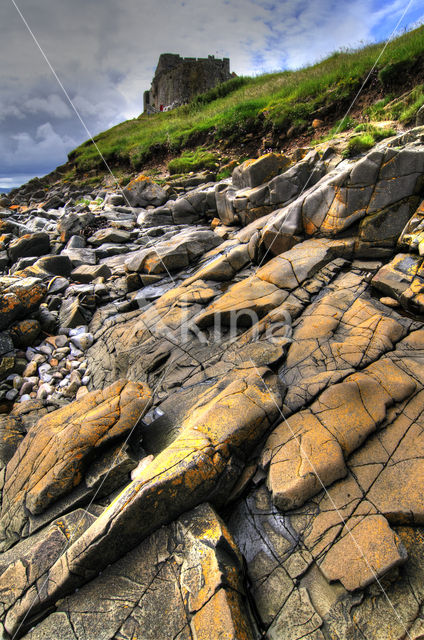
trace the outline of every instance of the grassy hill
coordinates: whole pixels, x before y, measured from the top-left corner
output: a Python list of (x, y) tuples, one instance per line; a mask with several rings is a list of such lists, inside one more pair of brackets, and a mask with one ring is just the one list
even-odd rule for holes
[[(95, 140), (103, 155), (112, 167), (125, 167), (132, 171), (141, 169), (152, 157), (177, 156), (182, 150), (204, 145), (218, 149), (236, 145), (246, 136), (257, 140), (267, 136), (271, 146), (278, 143), (281, 148), (290, 138), (303, 134), (313, 136), (312, 121), (319, 118), (329, 128), (342, 117), (372, 68), (382, 49), (382, 43), (355, 50), (339, 52), (312, 66), (298, 70), (268, 74), (253, 78), (241, 77), (235, 78), (198, 97), (191, 103), (168, 112), (148, 116), (143, 115), (118, 125), (96, 136)], [(412, 122), (418, 109), (424, 102), (424, 27), (420, 27), (397, 38), (389, 44), (370, 77), (352, 114), (354, 118), (343, 123), (344, 127), (353, 126), (364, 120), (397, 120), (407, 125)], [(69, 154), (69, 160), (78, 173), (103, 168), (103, 163), (91, 141), (87, 141)]]

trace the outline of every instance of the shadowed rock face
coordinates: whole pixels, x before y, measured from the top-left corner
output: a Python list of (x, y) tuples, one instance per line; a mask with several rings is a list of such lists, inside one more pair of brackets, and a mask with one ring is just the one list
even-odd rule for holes
[[(0, 281), (34, 323), (28, 280), (53, 308), (51, 288), (66, 286), (60, 309), (77, 303), (91, 321), (77, 336), (51, 338), (59, 355), (75, 347), (84, 355), (88, 389), (75, 400), (54, 395), (18, 405), (0, 421), (3, 502), (1, 514), (0, 611), (5, 637), (70, 640), (150, 638), (168, 640), (302, 640), (402, 640), (424, 636), (424, 513), (422, 503), (424, 487), (424, 354), (422, 216), (424, 157), (423, 128), (380, 145), (361, 158), (347, 161), (330, 152), (322, 157), (314, 151), (295, 164), (273, 155), (240, 166), (230, 181), (199, 186), (156, 209), (133, 211), (121, 205), (123, 219), (104, 205), (105, 229), (93, 229), (62, 251), (86, 251), (95, 268), (105, 264), (105, 282), (63, 284), (33, 261)], [(22, 319), (4, 310), (0, 339), (5, 369), (21, 356), (11, 350), (11, 326)], [(140, 178), (133, 188), (156, 205), (157, 190)], [(193, 226), (209, 216), (219, 217), (227, 225)], [(45, 355), (37, 351), (38, 362), (27, 366), (32, 378)], [(77, 219), (59, 226), (59, 232), (82, 223)], [(173, 270), (168, 276), (159, 257)]]

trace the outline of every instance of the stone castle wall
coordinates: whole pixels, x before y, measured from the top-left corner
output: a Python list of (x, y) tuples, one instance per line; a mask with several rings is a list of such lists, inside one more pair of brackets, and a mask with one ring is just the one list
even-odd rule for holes
[(195, 96), (206, 91), (231, 78), (230, 69), (230, 62), (228, 58), (216, 59), (213, 55), (206, 58), (183, 58), (176, 54), (161, 54), (150, 90), (144, 93), (144, 111), (159, 110), (161, 106), (166, 107), (173, 105), (187, 103)]

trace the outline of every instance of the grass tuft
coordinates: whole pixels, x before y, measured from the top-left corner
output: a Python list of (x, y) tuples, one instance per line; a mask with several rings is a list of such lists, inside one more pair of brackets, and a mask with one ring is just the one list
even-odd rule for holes
[(184, 151), (181, 156), (170, 161), (168, 165), (168, 170), (171, 175), (178, 174), (185, 174), (193, 171), (197, 171), (205, 169), (213, 170), (219, 168), (219, 160), (216, 154), (201, 147), (199, 147), (193, 151)]
[(347, 158), (355, 156), (368, 150), (374, 146), (379, 141), (396, 134), (396, 131), (390, 127), (381, 127), (365, 123), (356, 126), (354, 130), (355, 134), (361, 134), (359, 135), (353, 135), (349, 140), (346, 148), (342, 155)]

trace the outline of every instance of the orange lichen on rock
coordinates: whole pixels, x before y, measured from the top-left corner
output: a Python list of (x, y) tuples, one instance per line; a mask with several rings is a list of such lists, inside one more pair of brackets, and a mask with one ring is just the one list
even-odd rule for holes
[(56, 598), (56, 593), (67, 590), (97, 574), (99, 567), (115, 560), (160, 526), (187, 510), (206, 500), (220, 505), (225, 502), (243, 468), (245, 456), (252, 451), (275, 418), (281, 401), (275, 376), (267, 369), (259, 369), (246, 365), (204, 392), (188, 417), (183, 421), (181, 433), (174, 442), (141, 471), (78, 541), (72, 545), (51, 569), (49, 598)]
[(336, 384), (324, 391), (311, 407), (291, 416), (273, 432), (266, 443), (262, 457), (263, 466), (270, 464), (268, 482), (275, 503), (279, 508), (288, 509), (302, 505), (307, 499), (319, 492), (322, 488), (345, 476), (347, 472), (345, 459), (363, 443), (385, 418), (388, 409), (396, 400), (400, 401), (412, 394), (416, 388), (415, 381), (386, 357), (387, 367), (382, 363), (372, 364), (363, 372), (353, 374), (340, 384)]
[(242, 597), (239, 593), (227, 590), (219, 589), (212, 597), (202, 609), (193, 616), (191, 626), (194, 631), (194, 637), (198, 640), (210, 640), (211, 637), (220, 638), (220, 640), (253, 640), (254, 637), (243, 612), (243, 601)]
[(130, 181), (126, 187), (126, 189), (131, 190), (138, 184), (145, 182), (153, 184), (153, 181), (147, 176), (143, 174), (141, 174), (138, 176)]
[(341, 538), (335, 543), (320, 565), (321, 570), (329, 581), (339, 580), (347, 590), (354, 590), (365, 587), (375, 581), (376, 577), (382, 575), (405, 561), (406, 557), (406, 552), (398, 536), (391, 529), (385, 517), (378, 515), (372, 515), (359, 519), (357, 523), (351, 520), (343, 532)]
[(151, 393), (146, 385), (120, 380), (104, 390), (91, 392), (75, 402), (41, 418), (29, 432), (8, 464), (6, 470), (0, 525), (3, 548), (10, 546), (20, 533), (27, 519), (27, 510), (32, 514), (40, 514), (54, 501), (68, 492), (80, 482), (85, 462), (94, 450), (123, 435), (131, 429), (151, 403)]

